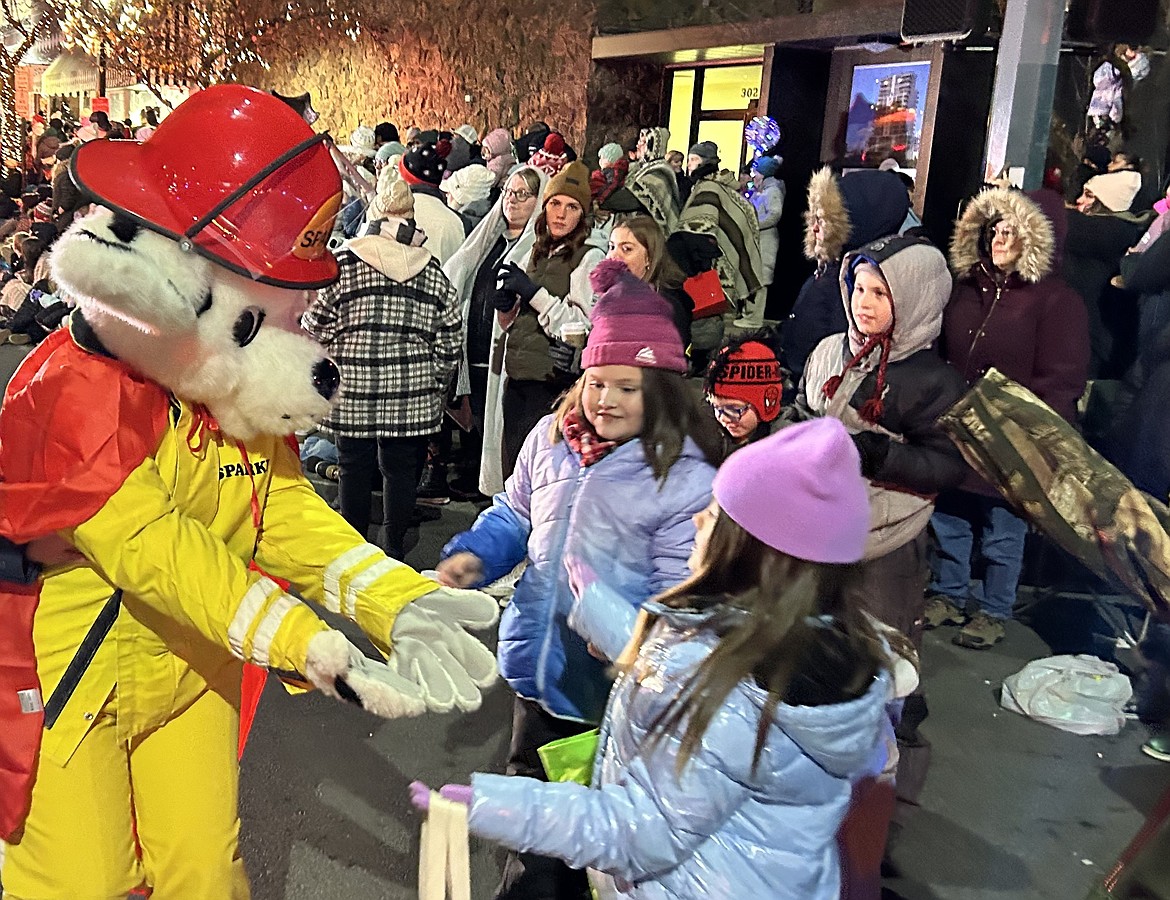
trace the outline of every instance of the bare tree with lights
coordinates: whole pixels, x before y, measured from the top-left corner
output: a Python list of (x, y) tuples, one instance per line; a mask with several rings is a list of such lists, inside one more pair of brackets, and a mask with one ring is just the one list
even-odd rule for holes
[(23, 154), (21, 118), (16, 106), (16, 79), (17, 67), (36, 41), (42, 30), (50, 23), (51, 13), (40, 4), (27, 0), (0, 0), (0, 13), (3, 17), (2, 26), (5, 38), (0, 44), (0, 152), (6, 161), (15, 161), (19, 165)]
[(65, 45), (80, 47), (95, 58), (122, 67), (146, 87), (167, 107), (173, 106), (160, 89), (164, 83), (196, 88), (231, 80), (242, 65), (253, 64), (269, 68), (261, 52), (265, 40), (279, 29), (311, 19), (356, 40), (362, 28), (358, 16), (344, 0), (257, 0), (248, 3), (238, 0), (55, 0)]

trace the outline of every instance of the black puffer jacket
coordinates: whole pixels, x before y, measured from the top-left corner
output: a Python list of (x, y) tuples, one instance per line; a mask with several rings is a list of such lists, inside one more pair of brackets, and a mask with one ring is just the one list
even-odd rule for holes
[(1128, 249), (1139, 241), (1152, 217), (1122, 213), (1098, 215), (1084, 214), (1074, 210), (1069, 212), (1063, 271), (1065, 281), (1083, 297), (1088, 312), (1092, 356), (1090, 378), (1119, 378), (1133, 361), (1136, 351), (1131, 332), (1137, 324), (1124, 314), (1133, 303), (1125, 300), (1120, 291), (1110, 285), (1111, 278), (1120, 272), (1120, 261)]
[[(862, 456), (862, 472), (872, 483), (898, 491), (929, 495), (960, 484), (968, 470), (957, 448), (937, 425), (938, 418), (966, 392), (966, 383), (959, 372), (940, 358), (935, 345), (941, 331), (943, 311), (951, 293), (951, 279), (941, 252), (920, 239), (896, 237), (875, 242), (846, 257), (838, 296), (848, 298), (853, 290), (852, 266), (865, 259), (877, 263), (892, 292), (895, 311), (895, 324), (882, 397), (882, 410), (874, 431), (856, 440)], [(832, 376), (839, 375), (862, 343), (849, 315), (850, 332), (825, 338), (809, 357), (800, 394), (802, 402), (816, 415), (830, 412), (830, 402), (823, 387)], [(875, 349), (854, 368), (867, 373), (849, 400), (854, 411), (878, 393), (879, 350)], [(899, 437), (887, 437), (883, 431)]]

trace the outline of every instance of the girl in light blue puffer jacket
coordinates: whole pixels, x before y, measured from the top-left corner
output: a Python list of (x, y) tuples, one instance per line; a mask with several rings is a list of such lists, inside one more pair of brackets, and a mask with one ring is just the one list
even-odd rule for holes
[(470, 831), (512, 848), (559, 857), (574, 867), (592, 869), (601, 894), (649, 900), (750, 897), (837, 900), (841, 887), (836, 834), (849, 805), (852, 779), (872, 769), (889, 726), (884, 709), (892, 690), (885, 645), (864, 613), (850, 605), (844, 583), (864, 550), (869, 526), (868, 498), (857, 451), (840, 421), (822, 418), (787, 429), (735, 453), (716, 476), (712, 506), (696, 517), (697, 536), (692, 578), (643, 607), (633, 638), (621, 654), (614, 648), (621, 631), (609, 627), (608, 592), (590, 588), (591, 572), (572, 566), (580, 600), (572, 621), (624, 671), (612, 693), (602, 728), (592, 788), (476, 773), (470, 787), (446, 786), (443, 795), (470, 802)]
[[(516, 694), (508, 774), (545, 777), (536, 749), (552, 740), (585, 731), (600, 723), (613, 678), (567, 621), (574, 602), (564, 561), (606, 573), (606, 582), (620, 593), (614, 614), (629, 634), (641, 603), (683, 581), (696, 534), (692, 517), (707, 506), (722, 444), (710, 416), (683, 378), (688, 363), (667, 302), (617, 260), (603, 260), (594, 270), (592, 284), (599, 297), (592, 310), (592, 328), (581, 360), (586, 372), (553, 416), (545, 417), (528, 436), (507, 487), (470, 530), (452, 539), (438, 568), (440, 580), (462, 586), (491, 582), (525, 559), (528, 564), (501, 619), (498, 658), (501, 673)], [(529, 856), (508, 858), (504, 882), (513, 897), (550, 898), (566, 877), (562, 862)]]

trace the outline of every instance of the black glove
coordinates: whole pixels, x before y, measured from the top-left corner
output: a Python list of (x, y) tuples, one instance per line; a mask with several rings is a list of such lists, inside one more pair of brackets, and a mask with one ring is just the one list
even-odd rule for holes
[(498, 288), (518, 295), (522, 303), (529, 303), (540, 288), (531, 279), (515, 262), (504, 265), (498, 272)]
[(13, 582), (17, 584), (28, 585), (35, 584), (40, 574), (41, 567), (25, 555), (24, 546), (13, 543), (0, 535), (0, 580)]
[(714, 262), (721, 254), (715, 235), (684, 232), (676, 232), (667, 239), (667, 250), (686, 276), (692, 277), (712, 268)]
[(549, 347), (549, 355), (555, 369), (574, 374), (578, 370), (577, 363), (577, 348), (570, 343), (553, 338)]
[(873, 478), (884, 464), (890, 448), (890, 438), (885, 435), (869, 431), (863, 431), (852, 435), (852, 439), (859, 453), (861, 460), (861, 474), (867, 478)]
[(512, 310), (516, 305), (518, 301), (517, 295), (514, 292), (498, 289), (492, 295), (491, 300), (493, 307), (498, 311), (502, 313), (506, 313)]

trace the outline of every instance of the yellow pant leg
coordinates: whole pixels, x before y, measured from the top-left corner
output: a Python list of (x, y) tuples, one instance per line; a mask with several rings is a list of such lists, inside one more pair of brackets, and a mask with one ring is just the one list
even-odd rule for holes
[(40, 759), (28, 818), (13, 842), (5, 845), (0, 876), (6, 900), (121, 900), (143, 880), (137, 859), (133, 835), (127, 748), (117, 742), (113, 715), (104, 711), (64, 768)]
[(139, 839), (148, 883), (153, 887), (152, 900), (247, 900), (250, 894), (238, 843), (239, 823), (237, 803), (239, 770), (237, 758), (238, 712), (233, 704), (209, 690), (182, 713), (165, 725), (134, 741), (130, 754), (130, 768)]

